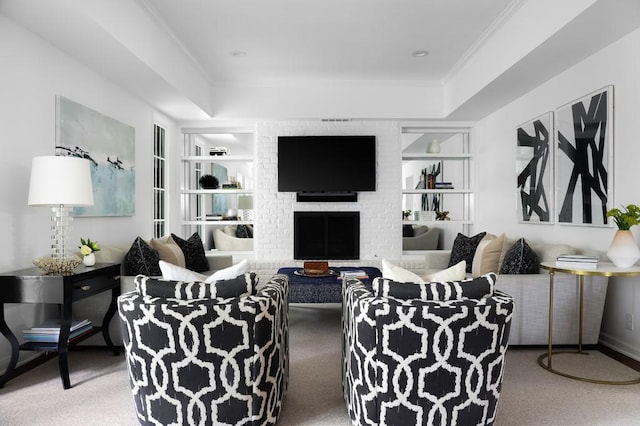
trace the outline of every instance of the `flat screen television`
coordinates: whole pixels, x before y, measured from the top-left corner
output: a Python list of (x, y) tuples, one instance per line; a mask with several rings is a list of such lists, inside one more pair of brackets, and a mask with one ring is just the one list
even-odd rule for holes
[(294, 259), (303, 260), (346, 260), (359, 259), (359, 250), (360, 244), (359, 233), (360, 227), (359, 212), (309, 212), (295, 211), (294, 216)]
[(376, 149), (375, 136), (279, 136), (278, 141), (278, 192), (343, 192), (376, 191)]

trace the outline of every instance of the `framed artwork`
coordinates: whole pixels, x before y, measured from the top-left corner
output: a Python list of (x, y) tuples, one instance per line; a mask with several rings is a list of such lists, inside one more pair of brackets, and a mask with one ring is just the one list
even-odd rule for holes
[(81, 157), (90, 160), (94, 199), (94, 205), (89, 207), (74, 207), (74, 217), (115, 216), (133, 216), (135, 212), (135, 128), (59, 95), (56, 98), (56, 155)]
[(557, 135), (556, 148), (556, 173), (558, 220), (559, 224), (593, 226), (610, 226), (605, 213), (613, 204), (612, 194), (613, 182), (613, 86), (608, 86), (558, 108), (555, 112), (555, 118)]
[(517, 128), (517, 149), (516, 162), (518, 202), (517, 208), (518, 222), (525, 223), (552, 224), (554, 219), (553, 206), (553, 113), (549, 112), (524, 123)]

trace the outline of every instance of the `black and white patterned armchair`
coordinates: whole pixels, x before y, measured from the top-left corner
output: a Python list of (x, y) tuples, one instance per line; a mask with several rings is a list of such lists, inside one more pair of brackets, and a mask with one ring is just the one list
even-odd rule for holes
[(283, 275), (275, 275), (263, 286), (256, 290), (255, 274), (247, 274), (234, 279), (210, 284), (167, 281), (141, 276), (135, 278), (137, 290), (121, 295), (118, 300), (118, 308), (122, 326), (127, 365), (138, 420), (141, 425), (173, 424), (196, 425), (260, 425), (275, 424), (281, 409), (287, 389), (289, 364), (288, 315), (288, 278)]
[(494, 422), (501, 386), (513, 307), (513, 298), (494, 289), (495, 273), (477, 278), (453, 283), (399, 283), (380, 278), (373, 281), (373, 293), (357, 280), (348, 280), (343, 287), (343, 391), (349, 414), (354, 425), (486, 425)]

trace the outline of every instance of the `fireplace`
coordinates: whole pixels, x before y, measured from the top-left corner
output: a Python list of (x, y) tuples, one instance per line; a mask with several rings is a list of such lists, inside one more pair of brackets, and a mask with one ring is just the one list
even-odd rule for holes
[(299, 212), (294, 212), (294, 259), (305, 260), (348, 260), (359, 259), (359, 249), (360, 245), (359, 236), (359, 212)]

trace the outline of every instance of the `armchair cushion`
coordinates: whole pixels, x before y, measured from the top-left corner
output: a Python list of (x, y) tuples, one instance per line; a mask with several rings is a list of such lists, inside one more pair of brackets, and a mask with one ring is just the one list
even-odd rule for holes
[(222, 280), (212, 283), (175, 281), (151, 278), (146, 276), (140, 275), (136, 276), (134, 281), (138, 292), (141, 296), (152, 297), (158, 297), (175, 300), (185, 300), (227, 298), (239, 297), (254, 294), (258, 279), (255, 273), (247, 273), (231, 279)]
[(375, 278), (373, 282), (373, 292), (374, 296), (398, 299), (404, 300), (415, 299), (427, 301), (447, 301), (467, 299), (478, 299), (493, 295), (496, 278), (495, 273), (490, 273), (480, 277), (458, 281), (445, 282), (411, 283), (412, 284), (397, 282), (382, 278)]
[(249, 265), (248, 260), (244, 259), (234, 265), (231, 265), (223, 269), (218, 270), (209, 276), (195, 272), (161, 260), (159, 263), (163, 279), (177, 281), (195, 281), (209, 283), (213, 283), (220, 280), (233, 278), (246, 273), (249, 272)]

